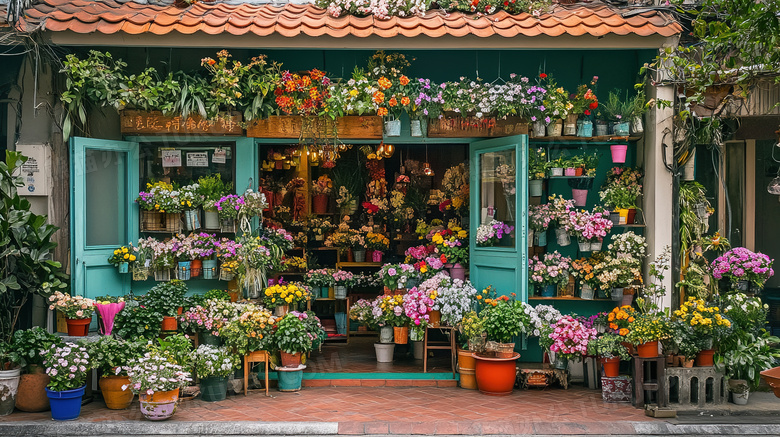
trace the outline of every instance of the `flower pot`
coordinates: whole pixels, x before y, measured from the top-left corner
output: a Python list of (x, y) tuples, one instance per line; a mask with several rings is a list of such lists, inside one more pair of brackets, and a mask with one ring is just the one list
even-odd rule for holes
[(202, 261), (202, 271), (204, 279), (215, 279), (218, 277), (217, 272), (217, 260), (206, 259)]
[(553, 364), (553, 368), (560, 370), (566, 370), (568, 366), (568, 360), (561, 354), (554, 354)]
[(560, 228), (556, 228), (555, 233), (556, 231), (556, 240), (558, 245), (561, 246), (568, 246), (571, 242), (570, 237), (566, 230)]
[(99, 381), (99, 385), (101, 393), (107, 408), (114, 410), (119, 410), (128, 408), (131, 404), (134, 396), (132, 390), (122, 390), (123, 385), (130, 385), (130, 380), (128, 376), (114, 375), (103, 375)]
[(780, 397), (780, 366), (769, 369), (760, 372), (761, 377), (763, 377), (766, 383), (772, 388), (774, 393), (776, 397)]
[(623, 225), (627, 224), (628, 213), (629, 209), (617, 209), (617, 213), (619, 214), (619, 223), (617, 224)]
[[(323, 287), (320, 287), (320, 292), (319, 294), (321, 298), (328, 298), (329, 296), (329, 287), (325, 287), (327, 286)], [(334, 295), (335, 297), (335, 294)]]
[(78, 319), (74, 319), (66, 318), (68, 335), (71, 336), (76, 336), (83, 337), (88, 335), (89, 330), (89, 326), (92, 320), (91, 316), (90, 318)]
[(620, 216), (619, 212), (615, 211), (611, 211), (609, 217), (610, 220), (612, 221), (613, 225), (620, 225)]
[(42, 368), (37, 368), (35, 372), (21, 375), (19, 381), (17, 394), (15, 403), (15, 407), (20, 410), (26, 412), (41, 412), (49, 409), (49, 401), (45, 389), (50, 381), (50, 377), (44, 373)]
[(588, 300), (592, 300), (594, 297), (594, 290), (587, 284), (582, 284), (580, 291), (580, 297), (583, 299)]
[(374, 250), (371, 255), (371, 261), (377, 263), (381, 263), (383, 258), (384, 252), (383, 252), (379, 250)]
[(613, 126), (613, 132), (615, 136), (618, 136), (625, 137), (629, 136), (630, 127), (630, 123), (627, 121), (623, 122), (616, 122)]
[(609, 298), (607, 291), (608, 290), (606, 290), (599, 288), (597, 291), (597, 298), (601, 299), (605, 299)]
[(652, 341), (650, 342), (642, 343), (637, 346), (637, 355), (641, 358), (654, 358), (659, 356), (658, 347), (658, 341)]
[(748, 403), (749, 391), (749, 386), (747, 380), (737, 379), (728, 379), (728, 388), (732, 395), (732, 403), (739, 405), (745, 405)]
[(548, 231), (545, 230), (541, 231), (535, 231), (534, 234), (534, 243), (536, 246), (543, 247), (547, 245), (547, 232)]
[(419, 119), (415, 119), (410, 121), (410, 132), (412, 137), (421, 137), (425, 136), (427, 129), (427, 122)]
[(441, 323), (441, 311), (439, 310), (432, 310), (429, 314), (429, 322), (431, 326), (435, 327), (439, 327)]
[(392, 326), (381, 326), (379, 330), (380, 340), (379, 338), (380, 343), (388, 344), (393, 342), (393, 337), (394, 331)]
[(421, 340), (417, 341), (412, 341), (413, 349), (413, 356), (415, 360), (423, 360), (424, 358), (424, 342)]
[(174, 390), (155, 392), (150, 395), (143, 393), (139, 393), (140, 410), (147, 420), (156, 421), (165, 420), (173, 416), (177, 408), (179, 397), (179, 388)]
[(353, 249), (354, 261), (360, 263), (365, 262), (365, 253), (366, 253), (364, 249)]
[(714, 366), (714, 357), (715, 349), (706, 349), (701, 351), (697, 355), (695, 359), (695, 365), (698, 367), (710, 367)]
[(187, 231), (193, 231), (201, 228), (199, 210), (195, 209), (190, 210), (185, 210), (183, 214), (184, 224), (184, 229)]
[(570, 114), (566, 117), (563, 129), (563, 135), (568, 136), (574, 136), (576, 135), (578, 115), (576, 114)]
[[(748, 391), (750, 390), (746, 390), (740, 393), (736, 392), (732, 392), (732, 402), (737, 405), (747, 405), (750, 392)], [(731, 382), (731, 380), (728, 381)]]
[(543, 120), (537, 120), (532, 123), (532, 129), (533, 137), (544, 137), (546, 134), (546, 126)]
[(556, 295), (557, 289), (556, 285), (552, 284), (545, 284), (543, 290), (542, 288), (541, 296), (544, 297), (555, 297)]
[(611, 145), (610, 148), (613, 163), (625, 163), (626, 159), (627, 150), (628, 146), (626, 145)]
[(342, 286), (336, 285), (334, 293), (335, 299), (346, 299), (347, 295), (347, 288), (346, 286)]
[(327, 213), (328, 209), (328, 196), (324, 194), (318, 194), (313, 196), (313, 210), (315, 214), (323, 214)]
[(550, 176), (553, 177), (562, 177), (564, 174), (564, 168), (563, 168), (554, 167), (550, 169)]
[(406, 325), (402, 327), (393, 327), (394, 341), (395, 344), (408, 344), (408, 335), (409, 329)]
[(46, 388), (45, 390), (50, 403), (52, 419), (60, 421), (74, 420), (80, 415), (82, 400), (85, 390), (86, 385), (75, 389), (60, 391), (53, 391)]
[(167, 332), (176, 331), (177, 329), (177, 318), (175, 317), (168, 316), (164, 316), (162, 321), (161, 326), (162, 331)]
[(120, 274), (127, 274), (129, 271), (129, 263), (125, 262), (122, 262), (118, 264), (118, 270)]
[(99, 316), (99, 320), (98, 329), (100, 334), (105, 335), (111, 335), (113, 329), (114, 321), (116, 315), (125, 308), (125, 302), (119, 302), (115, 303), (102, 304), (100, 303), (95, 304), (96, 310)]
[(578, 189), (572, 188), (572, 194), (575, 206), (586, 206), (587, 202), (588, 192), (590, 190), (584, 189)]
[(201, 259), (196, 259), (191, 261), (191, 278), (198, 277), (200, 277), (202, 273), (203, 269), (203, 264)]
[(604, 377), (619, 377), (619, 373), (620, 357), (614, 357), (612, 358), (602, 358), (602, 363), (604, 370)]
[(586, 242), (578, 242), (578, 247), (580, 252), (585, 252), (590, 251), (590, 242), (588, 241), (584, 241)]
[(601, 250), (603, 245), (603, 241), (602, 239), (598, 239), (598, 240), (590, 242), (590, 251), (599, 251)]
[(347, 335), (347, 313), (340, 312), (336, 312), (334, 315), (335, 320), (337, 329), (337, 334), (343, 335)]
[(643, 120), (641, 116), (633, 116), (631, 122), (630, 131), (634, 134), (641, 134), (644, 132), (643, 125)]
[(597, 122), (594, 126), (594, 130), (595, 136), (604, 136), (608, 135), (608, 125), (605, 123), (601, 122)]
[(376, 358), (378, 363), (392, 363), (395, 344), (396, 343), (374, 343), (375, 348)]
[(577, 127), (577, 137), (593, 137), (593, 123), (588, 120), (578, 120)]
[(475, 372), (476, 368), (476, 359), (471, 351), (458, 348), (457, 354), (458, 352), (458, 362), (459, 384), (461, 388), (473, 390), (477, 389), (477, 384)]
[(628, 293), (624, 290), (620, 305), (623, 306), (628, 306), (632, 305), (634, 297), (634, 293)]
[(220, 224), (218, 212), (215, 208), (215, 210), (204, 210), (204, 228), (214, 230), (220, 229)]
[(513, 389), (516, 377), (516, 360), (521, 356), (516, 352), (511, 358), (490, 358), (472, 354), (476, 361), (475, 374), (478, 389), (484, 394), (502, 396), (511, 394)]
[(564, 175), (568, 177), (573, 177), (576, 175), (576, 171), (575, 168), (571, 167), (568, 167), (564, 169)]
[(204, 344), (214, 346), (222, 346), (222, 338), (213, 334), (209, 331), (205, 332), (199, 333), (198, 338), (200, 344)]
[(396, 137), (400, 136), (401, 128), (401, 119), (393, 119), (385, 121), (384, 126), (384, 132), (385, 136), (390, 137)]
[(306, 366), (298, 366), (295, 368), (285, 368), (277, 367), (278, 379), (278, 390), (284, 392), (295, 392), (300, 391), (302, 386), (303, 370)]
[(180, 261), (176, 270), (177, 279), (182, 280), (189, 280), (191, 277), (192, 269), (191, 265), (191, 261)]
[(228, 377), (212, 376), (201, 378), (200, 385), (201, 398), (203, 401), (210, 402), (222, 401), (226, 398), (228, 385)]
[(465, 267), (459, 263), (455, 263), (452, 268), (449, 269), (450, 276), (454, 280), (458, 279), (462, 281), (465, 281)]
[(542, 196), (543, 192), (543, 180), (539, 179), (529, 180), (529, 196), (534, 197), (538, 197)]
[(627, 213), (626, 220), (626, 224), (634, 224), (637, 211), (636, 208), (629, 208)]
[(20, 377), (20, 367), (18, 366), (14, 369), (0, 371), (0, 417), (8, 415), (13, 412), (19, 385)]
[(561, 136), (563, 128), (563, 120), (555, 120), (555, 121), (546, 126), (547, 136), (556, 137)]
[(621, 287), (615, 287), (617, 288), (612, 288), (610, 295), (613, 301), (619, 302), (622, 301), (623, 297), (623, 288)]
[(274, 308), (274, 316), (279, 317), (281, 317), (287, 314), (289, 310), (289, 306), (287, 305), (281, 305)]
[(576, 167), (575, 170), (575, 176), (578, 177), (584, 176), (585, 172), (585, 171), (584, 167)]

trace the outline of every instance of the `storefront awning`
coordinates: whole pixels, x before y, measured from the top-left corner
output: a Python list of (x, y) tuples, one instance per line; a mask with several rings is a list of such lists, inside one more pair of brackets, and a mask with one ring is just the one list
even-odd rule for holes
[(42, 0), (28, 9), (20, 25), (27, 32), (40, 30), (56, 44), (102, 46), (229, 47), (364, 49), (458, 49), (471, 48), (522, 49), (579, 48), (618, 49), (657, 48), (681, 33), (681, 27), (669, 13), (655, 9), (619, 8), (601, 3), (558, 5), (549, 13), (536, 17), (526, 13), (514, 15), (501, 11), (492, 15), (479, 17), (458, 12), (449, 13), (439, 10), (429, 11), (422, 17), (392, 18), (388, 20), (352, 16), (332, 17), (325, 10), (310, 4), (287, 4), (283, 6), (264, 4), (232, 4), (199, 2), (185, 8), (128, 1), (58, 0)]

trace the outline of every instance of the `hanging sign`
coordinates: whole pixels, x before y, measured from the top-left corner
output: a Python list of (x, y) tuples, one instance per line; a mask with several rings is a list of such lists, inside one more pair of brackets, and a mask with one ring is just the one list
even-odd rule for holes
[(162, 164), (163, 168), (176, 167), (182, 167), (181, 150), (171, 149), (161, 149), (162, 157)]
[(208, 167), (208, 156), (207, 152), (191, 152), (187, 154), (187, 158), (186, 165), (189, 167)]
[(165, 116), (159, 111), (122, 110), (120, 114), (121, 133), (126, 134), (199, 134), (222, 135), (243, 135), (241, 112), (221, 113), (212, 119), (204, 119), (197, 115), (192, 115), (186, 118), (179, 116)]
[(218, 148), (213, 152), (212, 159), (212, 163), (225, 164), (226, 162), (227, 154), (226, 149)]

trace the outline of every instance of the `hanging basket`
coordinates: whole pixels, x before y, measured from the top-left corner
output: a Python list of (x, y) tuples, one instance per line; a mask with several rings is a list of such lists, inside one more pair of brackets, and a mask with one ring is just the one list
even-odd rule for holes
[(132, 270), (132, 279), (135, 281), (143, 281), (147, 279), (150, 273), (148, 267), (139, 266), (138, 263), (134, 263)]

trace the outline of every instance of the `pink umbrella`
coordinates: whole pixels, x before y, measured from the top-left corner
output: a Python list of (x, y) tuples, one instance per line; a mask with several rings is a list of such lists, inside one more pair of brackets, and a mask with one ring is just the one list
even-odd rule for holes
[(97, 303), (96, 306), (97, 311), (100, 317), (101, 323), (100, 330), (102, 335), (111, 335), (114, 323), (115, 316), (125, 307), (125, 302), (118, 302), (116, 303), (111, 303), (105, 304)]

